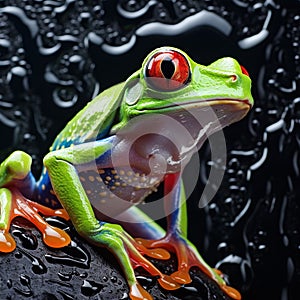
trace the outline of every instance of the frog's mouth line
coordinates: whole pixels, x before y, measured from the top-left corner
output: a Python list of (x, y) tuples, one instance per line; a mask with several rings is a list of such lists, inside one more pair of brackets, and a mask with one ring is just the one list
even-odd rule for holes
[[(174, 103), (163, 107), (151, 109), (143, 112), (146, 113), (155, 113), (156, 110), (159, 113), (165, 114), (173, 118), (186, 126), (191, 127), (191, 132), (198, 131), (194, 129), (201, 127), (202, 128), (209, 123), (215, 123), (217, 128), (212, 131), (214, 132), (242, 119), (248, 112), (252, 106), (251, 102), (247, 99), (243, 100), (239, 99), (211, 99), (207, 100), (193, 101), (178, 104)], [(188, 126), (189, 123), (192, 126)]]
[(243, 100), (239, 99), (235, 99), (225, 98), (223, 99), (219, 99), (195, 100), (183, 103), (172, 103), (169, 105), (148, 109), (146, 110), (150, 111), (154, 111), (158, 110), (164, 112), (171, 109), (174, 110), (175, 107), (179, 107), (191, 109), (196, 108), (212, 107), (212, 108), (217, 105), (232, 105), (242, 110), (247, 110), (247, 112), (251, 109), (252, 105), (248, 98)]
[[(252, 106), (249, 100), (229, 99), (213, 99), (211, 100), (207, 100), (204, 102), (192, 102), (181, 104), (182, 108), (190, 113), (194, 116), (199, 120), (201, 124), (205, 124), (205, 120), (209, 121), (210, 117), (212, 119), (210, 121), (219, 121), (221, 127), (220, 129), (225, 127), (240, 120), (246, 116)], [(203, 121), (201, 119), (206, 111), (206, 115)], [(167, 110), (165, 113), (168, 114)], [(165, 108), (168, 110), (169, 108)]]

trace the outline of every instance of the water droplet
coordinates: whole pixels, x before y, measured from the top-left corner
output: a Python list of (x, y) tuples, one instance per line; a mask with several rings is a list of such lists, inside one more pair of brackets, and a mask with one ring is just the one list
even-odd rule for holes
[(20, 294), (25, 297), (31, 297), (33, 295), (33, 291), (32, 291), (30, 282), (30, 278), (29, 276), (25, 274), (21, 274), (19, 278), (20, 282), (23, 287), (14, 287), (14, 290)]
[(57, 274), (60, 279), (64, 281), (70, 281), (72, 279), (73, 273), (73, 272), (64, 273), (62, 272), (58, 272), (58, 274)]
[(99, 293), (104, 286), (101, 284), (94, 281), (86, 280), (85, 279), (81, 287), (81, 291), (83, 295), (88, 296), (93, 296)]
[(91, 258), (89, 253), (84, 247), (80, 246), (72, 240), (70, 245), (61, 249), (62, 251), (66, 253), (66, 255), (51, 254), (49, 253), (45, 254), (45, 258), (48, 262), (53, 263), (62, 264), (81, 267), (84, 268), (89, 268)]
[(110, 282), (117, 283), (117, 277), (115, 276), (111, 276), (110, 280), (112, 281)]
[(26, 286), (30, 286), (30, 283), (31, 281), (29, 276), (24, 274), (21, 274), (20, 277), (20, 281), (22, 285)]
[(36, 249), (38, 245), (37, 239), (35, 235), (34, 235), (29, 231), (26, 230), (22, 228), (17, 229), (13, 230), (13, 235), (18, 237), (21, 242), (22, 246), (27, 249), (32, 250)]
[(30, 254), (26, 251), (22, 249), (17, 249), (32, 262), (32, 271), (36, 274), (43, 274), (47, 272), (47, 269), (45, 265), (41, 259), (37, 257), (33, 256), (35, 255)]
[(7, 286), (9, 289), (12, 288), (12, 281), (13, 280), (9, 279), (7, 281)]
[(143, 287), (144, 288), (148, 290), (148, 289), (152, 288), (155, 284), (156, 282), (156, 278), (154, 277), (148, 277), (139, 275), (137, 276), (136, 277), (139, 282)]
[(88, 277), (88, 273), (87, 272), (83, 272), (79, 274), (80, 278), (87, 278)]

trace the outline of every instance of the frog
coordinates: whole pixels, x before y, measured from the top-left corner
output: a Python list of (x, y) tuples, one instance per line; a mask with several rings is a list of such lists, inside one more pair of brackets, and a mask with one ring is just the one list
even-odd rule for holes
[[(55, 216), (70, 220), (79, 235), (94, 246), (107, 248), (118, 260), (129, 287), (129, 296), (132, 300), (153, 298), (141, 285), (136, 278), (135, 269), (140, 266), (156, 278), (162, 288), (171, 291), (191, 282), (190, 268), (196, 266), (219, 285), (222, 290), (233, 299), (241, 299), (241, 294), (226, 283), (222, 272), (209, 266), (187, 236), (187, 209), (185, 188), (181, 172), (189, 162), (193, 153), (199, 150), (207, 138), (215, 132), (245, 117), (254, 103), (251, 91), (251, 80), (247, 70), (231, 57), (220, 58), (206, 66), (196, 63), (183, 51), (176, 47), (164, 46), (152, 51), (145, 57), (140, 70), (135, 72), (125, 81), (104, 90), (75, 115), (58, 135), (43, 160), (43, 171), (38, 181), (33, 175), (31, 169), (32, 157), (24, 151), (16, 150), (3, 161), (0, 166), (0, 252), (7, 253), (14, 251), (16, 243), (10, 232), (11, 224), (15, 217), (21, 217), (31, 222), (41, 233), (44, 243), (51, 248), (67, 247), (71, 240), (65, 231), (49, 224), (44, 217)], [(166, 211), (167, 227), (163, 228), (136, 205), (146, 200), (151, 193), (155, 193), (161, 185), (163, 194), (162, 199)], [(169, 275), (162, 273), (149, 258), (168, 260), (172, 252), (178, 259), (177, 270)]]

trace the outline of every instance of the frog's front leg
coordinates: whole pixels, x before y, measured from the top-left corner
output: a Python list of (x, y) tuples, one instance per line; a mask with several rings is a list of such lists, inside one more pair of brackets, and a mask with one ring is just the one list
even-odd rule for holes
[(123, 270), (130, 288), (130, 295), (131, 299), (153, 299), (138, 283), (134, 273), (134, 268), (140, 266), (144, 267), (152, 276), (158, 276), (158, 280), (161, 286), (170, 290), (179, 288), (181, 286), (168, 276), (161, 273), (154, 265), (144, 258), (142, 254), (149, 255), (158, 259), (167, 252), (163, 250), (150, 250), (139, 244), (130, 236), (126, 233), (120, 225), (112, 224), (98, 221), (95, 217), (92, 207), (78, 175), (77, 170), (91, 165), (97, 160), (97, 167), (103, 168), (110, 167), (109, 160), (106, 159), (113, 143), (109, 141), (104, 142), (100, 141), (75, 146), (71, 149), (63, 149), (49, 153), (44, 159), (44, 163), (48, 171), (52, 185), (54, 191), (62, 205), (67, 211), (75, 228), (79, 234), (94, 245), (108, 248), (117, 258)]
[(169, 174), (165, 176), (164, 185), (164, 189), (165, 199), (164, 197), (165, 209), (167, 214), (167, 231), (164, 237), (156, 240), (136, 239), (140, 244), (150, 249), (156, 248), (157, 247), (166, 249), (175, 252), (178, 260), (178, 270), (174, 273), (170, 275), (175, 281), (182, 284), (186, 284), (191, 282), (189, 271), (192, 266), (197, 266), (207, 275), (218, 283), (222, 290), (232, 298), (238, 300), (242, 298), (239, 292), (226, 284), (221, 275), (220, 271), (211, 268), (204, 260), (199, 253), (196, 248), (187, 238), (187, 223), (185, 194), (183, 184), (179, 177), (179, 174)]
[(22, 217), (33, 223), (43, 234), (43, 239), (46, 244), (51, 247), (62, 247), (68, 245), (70, 241), (70, 237), (63, 230), (54, 227), (45, 222), (38, 212), (39, 212), (46, 216), (55, 215), (68, 218), (67, 214), (62, 210), (51, 210), (53, 209), (41, 205), (26, 198), (23, 194), (32, 195), (36, 185), (35, 180), (30, 171), (32, 159), (29, 155), (21, 151), (14, 151), (0, 166), (0, 252), (10, 252), (14, 250), (16, 246), (16, 244), (9, 232), (12, 220), (16, 217)]

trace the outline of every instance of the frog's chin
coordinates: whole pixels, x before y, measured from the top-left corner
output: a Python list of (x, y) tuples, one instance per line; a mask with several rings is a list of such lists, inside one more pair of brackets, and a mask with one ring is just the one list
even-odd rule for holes
[(207, 138), (214, 133), (221, 130), (225, 127), (242, 119), (247, 114), (251, 107), (250, 103), (247, 101), (224, 99), (221, 100), (214, 100), (206, 101), (206, 105), (203, 105), (203, 102), (199, 103), (195, 102), (183, 105), (182, 104), (178, 110), (165, 113), (174, 119), (185, 128), (185, 139), (181, 137), (177, 143), (179, 147), (179, 160), (172, 160), (173, 156), (169, 157), (169, 171), (175, 170), (180, 164), (182, 168), (189, 162), (192, 155), (200, 149)]

